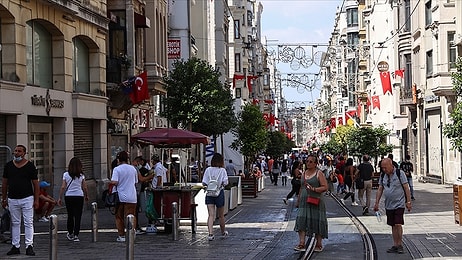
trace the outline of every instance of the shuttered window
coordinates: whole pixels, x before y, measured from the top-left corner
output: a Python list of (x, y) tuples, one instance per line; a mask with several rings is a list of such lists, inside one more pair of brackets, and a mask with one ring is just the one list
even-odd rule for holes
[(93, 125), (91, 120), (79, 119), (74, 119), (74, 156), (79, 158), (82, 162), (83, 166), (83, 172), (85, 175), (86, 179), (94, 178), (93, 167), (93, 157), (94, 159), (93, 153), (94, 149), (93, 148)]

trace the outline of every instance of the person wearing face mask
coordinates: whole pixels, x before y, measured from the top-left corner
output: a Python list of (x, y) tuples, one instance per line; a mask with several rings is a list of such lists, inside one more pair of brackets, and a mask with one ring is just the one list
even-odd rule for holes
[(12, 247), (6, 255), (15, 255), (20, 254), (20, 240), (21, 218), (23, 219), (25, 235), (26, 255), (32, 256), (36, 255), (33, 249), (33, 240), (34, 228), (33, 224), (34, 210), (39, 208), (39, 196), (40, 192), (38, 178), (38, 172), (36, 166), (31, 162), (24, 158), (26, 154), (26, 147), (23, 145), (17, 145), (14, 150), (14, 159), (5, 165), (4, 170), (2, 184), (2, 208), (9, 207), (11, 215), (11, 225)]

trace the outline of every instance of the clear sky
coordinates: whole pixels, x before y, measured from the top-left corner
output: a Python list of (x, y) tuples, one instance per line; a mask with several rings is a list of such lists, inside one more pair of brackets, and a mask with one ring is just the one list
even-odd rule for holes
[[(300, 43), (303, 44), (311, 44), (316, 43), (327, 44), (333, 30), (337, 8), (342, 5), (343, 0), (260, 0), (263, 6), (262, 21), (262, 41), (268, 40), (268, 51), (275, 50), (275, 52), (283, 49), (276, 45)], [(316, 85), (313, 91), (306, 90), (302, 93), (295, 88), (288, 86), (287, 81), (283, 81), (283, 94), (287, 101), (303, 101), (307, 103), (314, 101), (319, 97), (320, 80)], [(313, 64), (307, 68), (300, 67), (298, 70), (292, 70), (290, 64), (279, 61), (276, 66), (281, 73), (283, 77), (289, 73), (316, 73), (320, 70), (319, 66)], [(304, 47), (307, 58), (311, 56), (310, 53), (314, 53), (325, 50), (325, 47), (310, 47)], [(294, 49), (298, 46), (291, 46)]]

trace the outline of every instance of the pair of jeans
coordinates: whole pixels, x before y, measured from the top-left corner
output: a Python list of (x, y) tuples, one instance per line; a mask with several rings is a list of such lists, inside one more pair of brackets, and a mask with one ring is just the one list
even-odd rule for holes
[(34, 202), (34, 196), (30, 196), (22, 199), (8, 199), (8, 204), (11, 216), (11, 225), (12, 245), (18, 248), (20, 247), (20, 239), (21, 217), (23, 218), (24, 224), (25, 237), (25, 241), (26, 249), (29, 245), (33, 245), (33, 240), (34, 228), (33, 224), (34, 210), (33, 206)]

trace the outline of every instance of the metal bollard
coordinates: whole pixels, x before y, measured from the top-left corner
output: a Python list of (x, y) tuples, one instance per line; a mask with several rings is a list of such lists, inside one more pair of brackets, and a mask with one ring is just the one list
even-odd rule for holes
[(130, 214), (126, 217), (126, 228), (127, 232), (126, 235), (126, 259), (129, 260), (133, 260), (134, 258), (134, 252), (135, 232), (135, 228), (134, 223), (135, 219), (134, 215)]
[(57, 233), (58, 235), (58, 220), (57, 215), (52, 215), (50, 216), (49, 227), (49, 235), (50, 239), (49, 248), (49, 259), (52, 260), (56, 260), (58, 259), (57, 254), (58, 238)]
[(91, 216), (92, 224), (92, 242), (97, 242), (98, 226), (98, 215), (97, 204), (98, 203), (94, 202), (90, 205), (92, 205), (92, 212)]
[(177, 202), (173, 202), (172, 205), (172, 215), (173, 219), (172, 222), (172, 226), (173, 240), (178, 240), (179, 226), (178, 209), (178, 204)]

